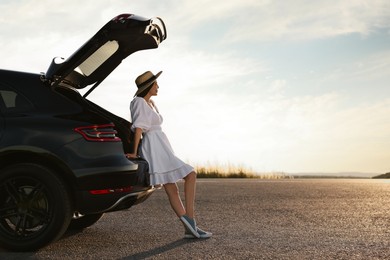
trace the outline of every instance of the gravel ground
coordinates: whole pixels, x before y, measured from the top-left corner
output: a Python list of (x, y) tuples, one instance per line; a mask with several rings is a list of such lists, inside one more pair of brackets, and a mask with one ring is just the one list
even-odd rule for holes
[(145, 202), (126, 211), (105, 214), (98, 223), (79, 233), (66, 233), (62, 239), (36, 252), (22, 253), (13, 253), (0, 249), (0, 259), (390, 259), (390, 180), (340, 179), (305, 179), (283, 180), (232, 179), (228, 180), (214, 179), (199, 179), (197, 189), (197, 222), (200, 227), (214, 233), (213, 237), (205, 240), (193, 239), (183, 239), (184, 229), (171, 209), (164, 191), (159, 189)]

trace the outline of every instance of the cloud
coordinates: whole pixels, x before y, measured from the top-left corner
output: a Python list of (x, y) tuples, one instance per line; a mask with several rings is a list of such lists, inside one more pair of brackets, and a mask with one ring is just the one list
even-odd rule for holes
[[(331, 3), (325, 0), (318, 1), (302, 0), (293, 1), (247, 0), (215, 1), (202, 0), (196, 1), (185, 0), (180, 2), (172, 1), (165, 1), (163, 5), (158, 4), (155, 8), (156, 12), (161, 13), (175, 35), (191, 32), (200, 28), (212, 28), (213, 34), (221, 36), (221, 42), (230, 43), (251, 41), (252, 42), (268, 42), (276, 40), (291, 41), (296, 41), (320, 39), (355, 33), (365, 36), (382, 28), (389, 28), (390, 4), (387, 0), (374, 0), (369, 2), (361, 0), (355, 1), (344, 0)], [(144, 7), (150, 4), (147, 0)]]
[(367, 35), (380, 28), (390, 28), (388, 23), (390, 16), (390, 3), (385, 0), (369, 1), (338, 1), (331, 4), (327, 1), (315, 1), (304, 0), (300, 1), (268, 1), (265, 5), (260, 5), (248, 10), (243, 16), (237, 15), (237, 19), (233, 19), (234, 26), (227, 34), (224, 39), (238, 42), (250, 40), (251, 41), (264, 42), (276, 40), (291, 41), (296, 41), (320, 39), (355, 33), (363, 35)]
[(387, 50), (383, 51), (379, 51), (367, 57), (361, 58), (357, 60), (352, 64), (345, 64), (341, 66), (338, 72), (332, 77), (341, 78), (345, 78), (347, 75), (349, 80), (355, 80), (367, 82), (371, 82), (378, 79), (383, 78), (387, 78), (390, 74), (390, 51)]

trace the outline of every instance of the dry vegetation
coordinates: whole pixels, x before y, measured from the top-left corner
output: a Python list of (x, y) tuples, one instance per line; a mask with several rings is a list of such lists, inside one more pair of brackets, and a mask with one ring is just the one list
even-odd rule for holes
[(292, 177), (282, 172), (273, 172), (259, 173), (254, 171), (250, 168), (241, 165), (237, 166), (231, 164), (223, 165), (214, 164), (212, 165), (209, 164), (205, 166), (196, 166), (195, 169), (197, 173), (198, 178), (248, 178), (271, 179), (279, 179), (292, 178)]

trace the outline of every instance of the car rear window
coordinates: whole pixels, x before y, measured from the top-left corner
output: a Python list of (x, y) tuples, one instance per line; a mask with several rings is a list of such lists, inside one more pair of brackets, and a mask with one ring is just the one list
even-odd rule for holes
[(21, 112), (24, 112), (32, 109), (32, 105), (25, 97), (9, 87), (5, 85), (0, 84), (0, 109), (3, 114), (9, 114)]
[(118, 42), (114, 41), (108, 41), (97, 50), (81, 64), (79, 66), (76, 70), (77, 70), (81, 71), (81, 73), (87, 76), (89, 76), (97, 69), (108, 59), (119, 49), (119, 45)]

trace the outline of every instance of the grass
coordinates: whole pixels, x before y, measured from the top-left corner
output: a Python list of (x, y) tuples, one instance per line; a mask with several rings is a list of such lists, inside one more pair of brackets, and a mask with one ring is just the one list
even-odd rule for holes
[(195, 166), (195, 170), (196, 170), (198, 178), (247, 178), (270, 179), (279, 179), (292, 178), (292, 176), (287, 175), (282, 172), (275, 172), (259, 173), (254, 171), (250, 168), (240, 165), (236, 166), (231, 164), (223, 165), (214, 164), (212, 165), (209, 164), (205, 166)]

